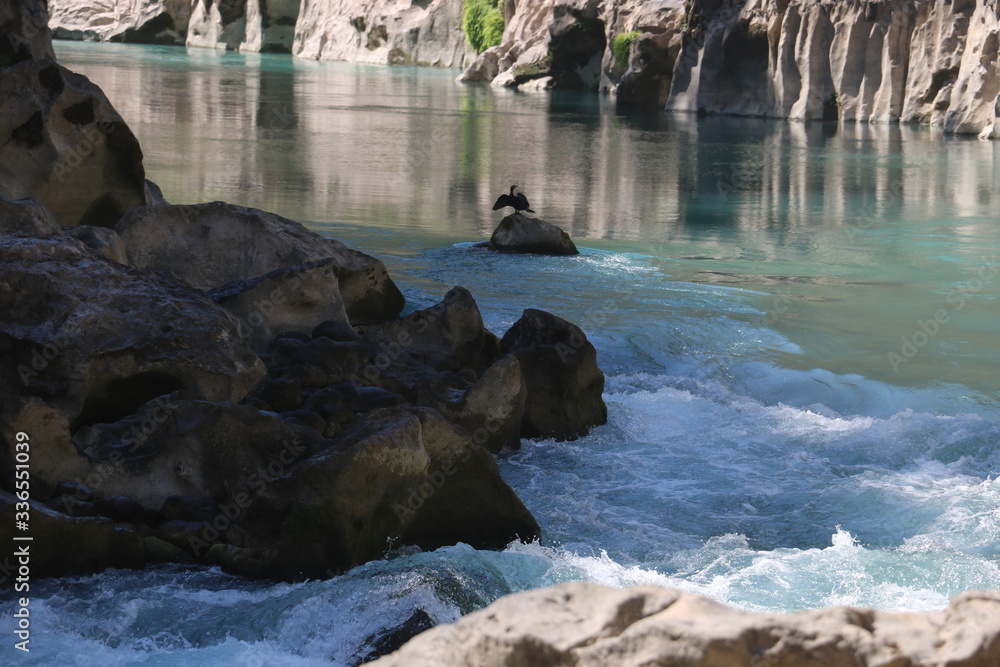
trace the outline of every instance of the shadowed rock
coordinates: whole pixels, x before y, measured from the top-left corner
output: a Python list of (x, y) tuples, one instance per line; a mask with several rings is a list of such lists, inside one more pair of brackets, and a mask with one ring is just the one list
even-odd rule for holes
[(501, 339), (502, 353), (516, 355), (520, 363), (527, 389), (522, 435), (526, 437), (551, 437), (559, 439), (572, 439), (587, 434), (592, 426), (603, 424), (607, 422), (607, 408), (603, 401), (604, 374), (597, 366), (595, 349), (579, 327), (547, 312), (529, 308)]

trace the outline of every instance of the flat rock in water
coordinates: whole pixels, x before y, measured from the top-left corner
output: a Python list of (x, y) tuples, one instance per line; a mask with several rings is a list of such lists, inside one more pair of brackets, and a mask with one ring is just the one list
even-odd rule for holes
[(487, 246), (493, 250), (501, 252), (526, 253), (557, 255), (575, 255), (580, 253), (567, 233), (558, 227), (540, 219), (527, 217), (519, 213), (515, 213), (504, 218), (494, 231)]

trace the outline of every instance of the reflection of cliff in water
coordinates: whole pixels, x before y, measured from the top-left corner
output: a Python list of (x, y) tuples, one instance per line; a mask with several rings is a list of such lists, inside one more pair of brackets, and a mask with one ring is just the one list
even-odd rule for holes
[[(682, 241), (696, 228), (700, 236), (737, 237), (746, 248), (770, 246), (759, 233), (790, 233), (839, 225), (850, 233), (867, 233), (894, 219), (952, 218), (973, 215), (994, 203), (997, 176), (992, 145), (963, 140), (943, 140), (929, 131), (906, 127), (787, 122), (721, 118), (698, 119), (687, 114), (615, 115), (612, 101), (562, 94), (523, 94), (453, 83), (454, 72), (294, 61), (286, 57), (128, 47), (59, 44), (62, 59), (100, 84), (134, 129), (146, 151), (147, 170), (172, 201), (228, 200), (266, 208), (297, 219), (340, 222), (483, 236), (497, 223), (489, 208), (497, 195), (516, 182), (541, 216), (578, 236), (661, 242)], [(973, 221), (953, 231), (967, 234)]]

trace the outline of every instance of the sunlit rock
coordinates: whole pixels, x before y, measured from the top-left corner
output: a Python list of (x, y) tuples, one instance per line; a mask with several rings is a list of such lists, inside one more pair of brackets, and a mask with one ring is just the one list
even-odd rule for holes
[(493, 250), (501, 252), (542, 254), (553, 255), (575, 255), (580, 253), (566, 231), (539, 218), (532, 218), (519, 213), (515, 213), (505, 217), (492, 234), (487, 247)]

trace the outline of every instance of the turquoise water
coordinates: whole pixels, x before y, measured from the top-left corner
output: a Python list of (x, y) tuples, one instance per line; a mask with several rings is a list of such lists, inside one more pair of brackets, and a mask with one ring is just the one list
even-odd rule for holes
[[(544, 542), (487, 553), (459, 545), (430, 553), (396, 552), (329, 581), (274, 585), (208, 572), (168, 568), (39, 582), (36, 600), (37, 664), (76, 651), (82, 664), (350, 664), (366, 654), (369, 637), (422, 609), (436, 622), (449, 622), (503, 594), (576, 578), (620, 585), (649, 582), (685, 588), (749, 609), (790, 610), (844, 603), (912, 610), (939, 609), (958, 591), (1000, 588), (1000, 461), (998, 187), (997, 144), (942, 137), (922, 128), (860, 127), (682, 116), (620, 116), (609, 100), (457, 86), (452, 71), (379, 68), (192, 50), (56, 43), (60, 61), (100, 84), (143, 143), (147, 174), (173, 203), (221, 200), (272, 210), (383, 258), (414, 309), (429, 305), (458, 283), (473, 291), (489, 328), (502, 334), (526, 307), (543, 308), (580, 324), (596, 346), (607, 381), (609, 423), (573, 444), (534, 440), (500, 457), (501, 471), (542, 524)], [(575, 258), (509, 257), (472, 250), (499, 221), (491, 202), (512, 183), (520, 184), (540, 217), (568, 229), (583, 253)]]

